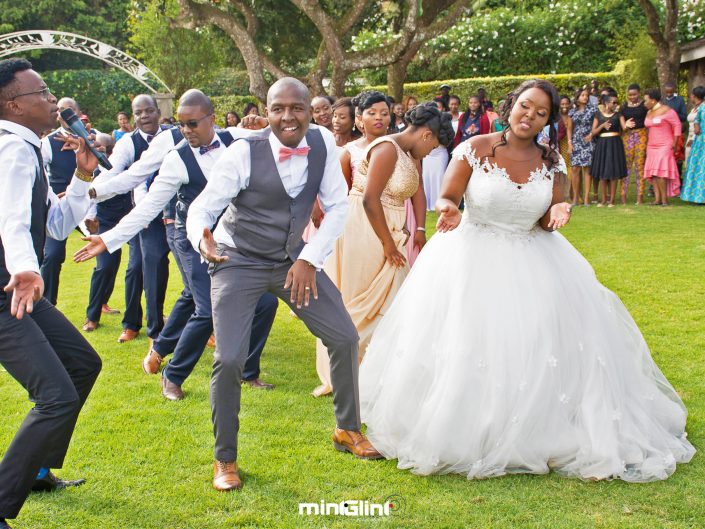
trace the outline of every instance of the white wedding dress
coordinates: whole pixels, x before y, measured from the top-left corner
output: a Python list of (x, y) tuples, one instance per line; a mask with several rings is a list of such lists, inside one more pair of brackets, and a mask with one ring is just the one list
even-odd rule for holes
[[(685, 434), (687, 412), (680, 398), (655, 364), (637, 326), (617, 296), (599, 283), (589, 263), (560, 233), (543, 231), (536, 223), (551, 204), (553, 170), (535, 171), (525, 185), (516, 185), (501, 168), (477, 160), (467, 143), (453, 153), (473, 166), (465, 197), (466, 208), (460, 226), (450, 233), (434, 235), (420, 255), (392, 305), (375, 332), (360, 369), (361, 410), (370, 441), (385, 457), (398, 459), (398, 467), (422, 474), (459, 472), (471, 479), (514, 473), (545, 473), (550, 470), (581, 479), (620, 479), (636, 483), (664, 479), (675, 471), (677, 463), (689, 462), (695, 451)], [(562, 159), (556, 170), (565, 170)]]

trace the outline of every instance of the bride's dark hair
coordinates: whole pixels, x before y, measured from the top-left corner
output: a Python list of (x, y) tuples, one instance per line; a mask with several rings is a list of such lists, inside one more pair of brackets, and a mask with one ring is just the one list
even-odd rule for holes
[(492, 157), (494, 157), (496, 148), (507, 144), (506, 136), (509, 129), (509, 116), (519, 96), (528, 89), (537, 88), (543, 91), (549, 98), (551, 102), (547, 124), (549, 127), (549, 143), (548, 148), (538, 142), (538, 136), (534, 138), (534, 142), (542, 151), (542, 158), (548, 162), (548, 169), (552, 168), (554, 164), (558, 163), (558, 140), (556, 127), (554, 125), (560, 117), (560, 97), (554, 85), (548, 81), (537, 79), (525, 81), (514, 90), (507, 94), (506, 98), (500, 109), (500, 120), (504, 128), (500, 141), (493, 145), (492, 150)]

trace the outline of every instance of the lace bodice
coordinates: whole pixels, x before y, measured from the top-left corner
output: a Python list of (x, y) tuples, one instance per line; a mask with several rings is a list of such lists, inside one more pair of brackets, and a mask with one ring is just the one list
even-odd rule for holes
[(393, 144), (397, 151), (397, 159), (394, 170), (383, 191), (381, 198), (382, 203), (395, 206), (403, 206), (405, 200), (411, 197), (417, 191), (419, 184), (419, 176), (416, 165), (411, 157), (399, 147), (399, 145), (392, 139), (388, 137), (382, 137), (374, 141), (367, 147), (364, 158), (360, 163), (354, 176), (352, 190), (363, 193), (367, 183), (368, 160), (367, 155), (372, 148), (382, 142), (387, 141)]
[(483, 225), (508, 234), (514, 233), (525, 234), (532, 230), (551, 204), (554, 174), (566, 172), (565, 163), (561, 157), (551, 170), (544, 165), (531, 173), (527, 183), (517, 184), (511, 180), (506, 170), (486, 160), (482, 161), (477, 159), (474, 149), (467, 142), (458, 146), (453, 153), (454, 158), (465, 159), (472, 168), (472, 174), (464, 194), (465, 208), (463, 216), (463, 223)]

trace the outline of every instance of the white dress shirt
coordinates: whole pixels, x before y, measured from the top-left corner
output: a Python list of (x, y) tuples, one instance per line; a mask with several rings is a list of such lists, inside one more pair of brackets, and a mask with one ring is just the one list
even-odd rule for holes
[[(110, 171), (106, 179), (99, 178), (92, 186), (96, 193), (96, 199), (99, 203), (117, 195), (131, 191), (147, 181), (155, 172), (159, 171), (166, 156), (175, 146), (172, 133), (168, 130), (166, 134), (159, 134), (154, 137), (147, 150), (142, 155), (139, 160), (133, 163), (128, 167), (119, 171)], [(225, 128), (235, 139), (252, 135), (257, 135), (258, 131), (237, 127)], [(121, 139), (126, 138), (125, 134)]]
[[(110, 161), (113, 166), (112, 170), (103, 172), (97, 177), (92, 186), (96, 193), (96, 200), (100, 202), (107, 200), (117, 195), (123, 194), (142, 186), (154, 173), (158, 171), (167, 153), (175, 147), (171, 131), (167, 130), (157, 132), (149, 144), (149, 147), (135, 163), (135, 155), (133, 140), (116, 142)], [(138, 133), (147, 141), (147, 135), (138, 129)], [(120, 139), (127, 138), (130, 134), (126, 134)]]
[(41, 152), (43, 159), (44, 167), (48, 177), (50, 176), (50, 168), (49, 166), (53, 159), (53, 151), (50, 144), (50, 140), (49, 135), (54, 134), (54, 133), (58, 131), (62, 134), (66, 135), (73, 134), (69, 131), (60, 126), (59, 128), (54, 130), (48, 135), (43, 137), (41, 140)]
[[(133, 210), (124, 217), (120, 221), (114, 228), (100, 235), (110, 253), (114, 252), (138, 233), (158, 215), (178, 191), (181, 186), (189, 183), (189, 175), (185, 164), (176, 149), (167, 152), (159, 170), (159, 174), (150, 187), (146, 195)], [(219, 147), (201, 155), (199, 147), (192, 149), (194, 156), (206, 179), (208, 178), (212, 168), (217, 160), (227, 150), (221, 141)], [(210, 144), (220, 141), (219, 137), (215, 134)], [(178, 145), (185, 144), (185, 140)]]
[[(74, 135), (73, 132), (62, 127), (59, 127), (46, 136), (41, 139), (41, 151), (46, 173), (47, 171), (47, 176), (50, 176), (50, 169), (49, 165), (53, 159), (53, 152), (50, 143), (49, 135), (51, 135), (58, 131), (64, 135)], [(90, 134), (97, 134), (101, 132), (96, 129), (91, 129)]]
[[(41, 149), (41, 141), (35, 133), (25, 127), (10, 121), (0, 120), (0, 128), (12, 133), (0, 136), (0, 215), (0, 235), (5, 253), (5, 264), (11, 274), (26, 271), (39, 272), (39, 267), (30, 232), (32, 192), (39, 165), (37, 157), (30, 144)], [(59, 200), (47, 182), (48, 192), (47, 200), (50, 205), (46, 226), (48, 235), (57, 240), (65, 240), (87, 212), (91, 202), (87, 195), (90, 184), (74, 177), (67, 188), (65, 197)]]
[[(212, 229), (219, 215), (242, 190), (246, 189), (249, 183), (251, 164), (249, 142), (234, 142), (219, 159), (212, 171), (207, 186), (190, 206), (187, 221), (187, 231), (189, 239), (195, 249), (199, 252), (199, 245), (204, 228)], [(348, 208), (347, 187), (342, 171), (333, 134), (325, 128), (312, 124), (308, 127), (320, 130), (326, 147), (327, 155), (324, 171), (318, 194), (325, 216), (319, 229), (301, 251), (299, 258), (307, 261), (320, 270), (323, 266), (324, 260), (331, 253), (334, 243), (343, 230)], [(292, 156), (283, 162), (279, 162), (279, 150), (283, 145), (268, 128), (263, 130), (269, 141), (283, 186), (290, 197), (296, 197), (306, 185), (308, 174), (308, 160), (306, 156)], [(232, 238), (221, 222), (213, 233), (216, 242), (232, 247), (236, 247)], [(297, 147), (308, 146), (305, 136)]]

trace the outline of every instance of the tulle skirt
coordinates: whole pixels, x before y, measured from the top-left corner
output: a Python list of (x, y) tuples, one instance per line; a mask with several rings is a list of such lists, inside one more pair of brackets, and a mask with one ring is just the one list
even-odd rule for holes
[(550, 470), (581, 479), (620, 479), (636, 482), (664, 479), (676, 470), (676, 463), (689, 462), (695, 451), (685, 436), (687, 411), (677, 394), (657, 367), (636, 324), (617, 296), (599, 283), (590, 265), (563, 236), (536, 228), (530, 232), (510, 233), (465, 221), (453, 232), (435, 235), (421, 253), (394, 302), (375, 332), (360, 370), (361, 408), (369, 439), (385, 457), (398, 459), (398, 467), (420, 474), (459, 473), (473, 479), (513, 473), (546, 473)]

